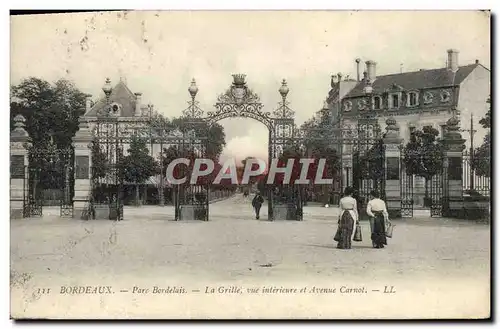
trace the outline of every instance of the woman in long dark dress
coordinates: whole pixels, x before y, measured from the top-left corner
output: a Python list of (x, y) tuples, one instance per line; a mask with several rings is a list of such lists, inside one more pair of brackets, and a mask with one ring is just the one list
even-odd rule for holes
[(337, 248), (342, 249), (350, 249), (352, 240), (354, 235), (354, 231), (355, 225), (358, 221), (357, 202), (352, 196), (353, 191), (351, 187), (347, 187), (344, 193), (344, 197), (340, 201), (340, 207), (341, 211), (339, 220), (338, 224), (339, 224), (338, 230), (340, 234), (338, 242)]
[(371, 235), (372, 243), (373, 247), (378, 249), (383, 248), (387, 245), (386, 230), (386, 225), (389, 221), (388, 214), (385, 202), (381, 200), (378, 192), (373, 190), (370, 194), (370, 201), (368, 202), (366, 211), (368, 216), (370, 216), (371, 231)]

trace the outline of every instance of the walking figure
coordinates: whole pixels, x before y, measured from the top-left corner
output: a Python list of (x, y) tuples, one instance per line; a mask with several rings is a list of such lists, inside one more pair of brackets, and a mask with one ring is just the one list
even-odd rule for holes
[(372, 243), (373, 247), (378, 249), (383, 248), (387, 244), (386, 231), (386, 227), (390, 222), (386, 204), (380, 197), (379, 192), (374, 190), (370, 194), (370, 200), (367, 205), (366, 213), (370, 217), (371, 235)]
[(260, 195), (260, 191), (257, 191), (255, 196), (252, 201), (252, 205), (255, 211), (256, 217), (256, 219), (258, 219), (261, 217), (259, 216), (261, 207), (264, 202), (264, 200), (261, 194)]

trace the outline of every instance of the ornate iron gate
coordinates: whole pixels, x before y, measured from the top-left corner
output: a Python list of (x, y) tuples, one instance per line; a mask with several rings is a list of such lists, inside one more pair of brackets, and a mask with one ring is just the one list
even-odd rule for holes
[[(194, 80), (189, 89), (192, 99), (189, 107), (184, 113), (184, 117), (191, 122), (198, 120), (204, 121), (209, 127), (213, 124), (226, 118), (242, 117), (254, 119), (264, 124), (268, 129), (269, 133), (268, 156), (268, 166), (273, 159), (278, 159), (283, 153), (284, 147), (293, 145), (296, 141), (298, 131), (294, 124), (294, 111), (289, 108), (286, 99), (289, 90), (285, 80), (279, 90), (282, 97), (281, 105), (272, 113), (262, 111), (263, 106), (258, 95), (253, 92), (247, 85), (245, 80), (246, 74), (234, 74), (232, 84), (226, 92), (218, 96), (214, 112), (207, 112), (207, 116), (203, 116), (203, 111), (199, 108), (195, 99), (198, 89)], [(280, 204), (286, 203), (294, 220), (302, 220), (302, 212), (303, 203), (301, 187), (288, 187), (279, 189), (279, 195), (275, 194), (277, 185), (267, 185), (268, 211), (268, 220), (275, 220), (274, 208)], [(198, 134), (197, 139), (202, 141), (199, 145), (207, 144), (208, 138), (203, 134)], [(184, 187), (178, 186), (179, 191), (183, 191)], [(180, 197), (180, 202), (185, 202)]]
[(25, 167), (24, 184), (23, 188), (24, 190), (23, 217), (27, 218), (32, 217), (41, 217), (43, 213), (43, 190), (40, 178), (41, 169), (37, 168)]
[(443, 206), (444, 186), (448, 184), (444, 184), (444, 180), (447, 179), (446, 170), (442, 168), (437, 174), (432, 176), (429, 183), (430, 200), (431, 204), (430, 205), (430, 209), (431, 217), (441, 217), (443, 212)]
[(413, 213), (414, 197), (413, 193), (414, 189), (414, 176), (408, 172), (404, 165), (404, 156), (402, 154), (400, 164), (401, 162), (401, 178), (400, 182), (401, 198), (401, 217), (405, 218), (409, 218), (413, 217)]
[(60, 183), (62, 187), (61, 189), (60, 204), (60, 216), (65, 217), (72, 218), (74, 211), (73, 199), (74, 189), (74, 179), (71, 178), (74, 177), (74, 150), (70, 148), (65, 150), (61, 150), (60, 154), (59, 169)]
[[(180, 155), (190, 160), (189, 167), (183, 166), (180, 167), (180, 178), (186, 178), (185, 184), (176, 185), (174, 190), (176, 194), (175, 201), (175, 220), (182, 220), (184, 216), (193, 218), (197, 220), (209, 221), (210, 183), (208, 177), (201, 177), (194, 182), (191, 181), (192, 169), (196, 159), (205, 159), (207, 154), (207, 140), (206, 123), (202, 120), (197, 119), (191, 116), (185, 116), (182, 131), (182, 138), (180, 141)], [(192, 215), (186, 215), (191, 211)]]
[(124, 181), (122, 169), (120, 165), (123, 157), (124, 141), (120, 134), (120, 127), (118, 118), (113, 116), (113, 111), (111, 107), (105, 107), (103, 112), (98, 114), (98, 118), (95, 123), (94, 132), (94, 140), (92, 144), (91, 188), (92, 193), (90, 202), (94, 216), (98, 213), (99, 218), (102, 211), (107, 215), (109, 219), (118, 220), (123, 220), (123, 201)]
[(53, 192), (51, 201), (58, 201), (60, 208), (60, 217), (73, 217), (73, 204), (72, 200), (73, 180), (71, 179), (73, 172), (73, 168), (72, 164), (73, 158), (73, 150), (71, 147), (60, 149), (51, 141), (46, 148), (40, 148), (30, 147), (29, 152), (29, 166), (26, 170), (24, 187), (25, 191), (25, 216), (42, 216), (42, 209), (45, 199), (45, 191)]
[(382, 138), (381, 130), (379, 125), (377, 119), (360, 118), (356, 126), (357, 133), (356, 137), (351, 142), (353, 146), (353, 188), (358, 191), (360, 200), (363, 206), (367, 204), (371, 190), (377, 190), (380, 194), (381, 198), (385, 199), (385, 150)]

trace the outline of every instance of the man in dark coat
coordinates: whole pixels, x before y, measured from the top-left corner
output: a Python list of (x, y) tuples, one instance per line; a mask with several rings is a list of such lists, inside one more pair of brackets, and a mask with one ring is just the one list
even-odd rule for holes
[(252, 205), (255, 211), (256, 216), (256, 220), (257, 219), (261, 218), (259, 216), (261, 207), (264, 202), (264, 200), (261, 194), (260, 195), (260, 191), (257, 191), (252, 201)]

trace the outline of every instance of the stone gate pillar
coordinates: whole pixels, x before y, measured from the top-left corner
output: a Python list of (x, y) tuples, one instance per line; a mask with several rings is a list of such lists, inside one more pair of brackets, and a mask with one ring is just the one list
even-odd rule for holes
[(342, 171), (341, 183), (342, 181), (340, 194), (342, 195), (344, 191), (342, 190), (349, 186), (351, 187), (354, 185), (353, 178), (353, 147), (352, 143), (355, 141), (347, 140), (342, 143), (342, 168), (341, 173)]
[(400, 180), (401, 178), (401, 145), (403, 140), (400, 136), (399, 127), (398, 127), (394, 118), (391, 117), (386, 120), (386, 133), (383, 139), (384, 146), (385, 176), (385, 188), (386, 202), (390, 218), (401, 218), (401, 189), (402, 185)]
[(442, 198), (442, 215), (445, 217), (461, 217), (464, 209), (463, 188), (463, 156), (462, 152), (465, 147), (465, 141), (459, 131), (459, 119), (454, 116), (446, 122), (446, 132), (443, 139), (444, 145), (443, 173), (442, 177), (443, 181)]
[(10, 139), (10, 218), (13, 219), (22, 218), (25, 204), (27, 201), (28, 195), (26, 195), (28, 188), (28, 167), (29, 163), (28, 154), (28, 145), (29, 137), (28, 133), (24, 128), (25, 119), (22, 115), (18, 115), (14, 118), (15, 124), (15, 129), (11, 132)]
[(75, 182), (73, 203), (74, 207), (74, 212), (73, 216), (76, 218), (86, 219), (88, 214), (92, 186), (91, 181), (91, 166), (92, 162), (91, 155), (91, 149), (92, 135), (88, 124), (84, 118), (79, 118), (79, 130), (73, 138), (73, 144), (75, 151), (75, 163), (74, 178)]

